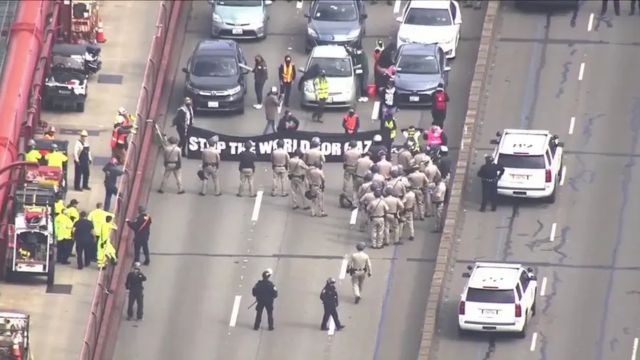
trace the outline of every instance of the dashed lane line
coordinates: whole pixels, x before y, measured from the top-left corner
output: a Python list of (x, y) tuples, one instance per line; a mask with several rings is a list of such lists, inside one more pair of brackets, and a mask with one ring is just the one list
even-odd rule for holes
[(342, 261), (341, 264), (339, 275), (339, 279), (342, 280), (344, 280), (346, 276), (346, 272), (348, 264), (348, 259), (346, 253), (345, 256)]
[(259, 217), (261, 203), (263, 196), (263, 191), (259, 190), (256, 195), (256, 199), (254, 205), (251, 221), (256, 222), (258, 222), (257, 221)]
[(531, 352), (535, 351), (536, 345), (538, 334), (537, 332), (534, 332), (532, 338), (531, 342), (530, 349)]
[(565, 181), (567, 169), (564, 165), (561, 171), (561, 175), (560, 184), (558, 185), (563, 186)]
[(637, 338), (635, 338), (633, 342), (632, 351), (631, 360), (636, 360), (637, 358), (638, 345), (639, 339)]
[(570, 122), (569, 129), (569, 133), (570, 135), (573, 134), (574, 130), (575, 122), (575, 117), (571, 117)]
[(235, 327), (236, 325), (238, 315), (241, 301), (241, 295), (236, 295), (234, 301), (232, 309), (231, 316), (229, 324), (230, 327)]
[(590, 32), (592, 31), (593, 27), (594, 20), (595, 16), (594, 13), (591, 13), (589, 17), (588, 25), (587, 26), (587, 31)]
[(585, 62), (582, 62), (580, 65), (579, 73), (578, 76), (578, 80), (581, 81), (583, 80), (585, 70), (585, 66), (586, 66)]
[(542, 281), (541, 289), (540, 292), (540, 296), (544, 297), (546, 293), (547, 279), (547, 277), (544, 277)]
[(552, 243), (554, 241), (556, 233), (557, 223), (553, 223), (551, 227), (550, 235), (549, 239)]

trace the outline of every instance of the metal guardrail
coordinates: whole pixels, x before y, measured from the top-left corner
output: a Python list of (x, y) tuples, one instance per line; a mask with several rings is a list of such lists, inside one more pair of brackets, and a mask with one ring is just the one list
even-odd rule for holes
[[(136, 178), (139, 174), (137, 170), (141, 157), (146, 158), (147, 149), (141, 147), (148, 131), (155, 131), (145, 120), (149, 117), (158, 81), (164, 74), (161, 68), (167, 36), (176, 31), (175, 27), (170, 27), (173, 12), (180, 9), (183, 5), (182, 1), (163, 0), (160, 4), (156, 29), (145, 70), (136, 112), (139, 128), (137, 133), (131, 140), (124, 166), (125, 172), (120, 180), (116, 202), (114, 210), (118, 229), (112, 238), (114, 245), (118, 250), (118, 259), (126, 258), (131, 234), (127, 231), (125, 220), (128, 214), (135, 212), (139, 195), (139, 185), (134, 188)], [(119, 276), (122, 271), (122, 267), (127, 265), (121, 260), (117, 267), (109, 266), (99, 272), (98, 278), (94, 292), (88, 321), (86, 326), (81, 353), (81, 360), (103, 360), (105, 348), (104, 342), (109, 330), (111, 310), (115, 296), (119, 290)]]
[(8, 43), (10, 31), (14, 20), (19, 2), (12, 0), (2, 0), (0, 3), (0, 82), (4, 71), (4, 65), (7, 53)]

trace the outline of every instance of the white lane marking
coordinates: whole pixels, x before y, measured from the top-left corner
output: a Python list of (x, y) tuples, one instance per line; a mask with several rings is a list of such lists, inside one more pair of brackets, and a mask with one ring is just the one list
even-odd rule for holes
[(633, 344), (632, 351), (631, 360), (636, 360), (637, 354), (639, 338), (635, 338)]
[(583, 80), (584, 73), (585, 69), (585, 62), (582, 62), (580, 66), (578, 78), (579, 81)]
[(589, 17), (589, 19), (587, 29), (588, 32), (591, 32), (593, 27), (594, 17), (594, 13), (591, 13)]
[(379, 101), (375, 101), (374, 103), (372, 112), (371, 117), (372, 120), (377, 120), (378, 118), (380, 106), (380, 102)]
[(355, 225), (357, 220), (358, 211), (358, 207), (351, 212), (350, 223), (350, 225)]
[(303, 1), (299, 0), (296, 3), (296, 8), (298, 9), (302, 9), (303, 5)]
[(230, 320), (229, 325), (231, 327), (235, 327), (239, 311), (241, 299), (241, 295), (236, 295), (234, 301)]
[(344, 280), (346, 276), (346, 272), (348, 264), (348, 259), (346, 254), (344, 258), (342, 261), (340, 270), (339, 277), (340, 280)]
[(258, 220), (260, 209), (260, 207), (263, 195), (263, 191), (261, 189), (259, 192), (258, 190), (253, 210), (251, 221), (255, 222)]
[(538, 335), (537, 332), (534, 332), (532, 338), (531, 344), (530, 346), (530, 350), (531, 352), (535, 351), (537, 338)]
[(460, 147), (461, 152), (464, 148), (464, 141), (462, 141)]
[(393, 7), (394, 14), (395, 14), (399, 13), (401, 4), (401, 0), (395, 0), (394, 5), (394, 9)]
[(561, 174), (560, 186), (563, 186), (565, 181), (566, 175), (566, 170), (567, 172), (566, 166), (563, 166)]
[(331, 336), (335, 334), (335, 324), (332, 317), (330, 317), (328, 327), (328, 329), (327, 334)]
[(571, 117), (569, 129), (569, 134), (573, 134), (575, 123), (575, 117)]
[(555, 238), (556, 232), (557, 223), (553, 223), (551, 227), (550, 237), (550, 241), (553, 242)]
[(542, 283), (540, 292), (540, 296), (544, 297), (546, 293), (547, 277), (544, 277), (542, 281)]

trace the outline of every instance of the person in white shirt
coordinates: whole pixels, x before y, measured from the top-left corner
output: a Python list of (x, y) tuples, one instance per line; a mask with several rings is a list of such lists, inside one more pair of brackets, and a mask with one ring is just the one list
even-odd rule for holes
[(74, 187), (76, 191), (91, 190), (89, 186), (90, 165), (92, 162), (92, 157), (89, 144), (87, 140), (88, 134), (86, 130), (81, 130), (80, 137), (76, 142), (74, 148), (74, 156), (75, 170)]

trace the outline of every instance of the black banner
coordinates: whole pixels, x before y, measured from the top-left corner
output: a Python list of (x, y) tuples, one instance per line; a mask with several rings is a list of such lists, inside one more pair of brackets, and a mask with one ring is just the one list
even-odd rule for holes
[(284, 140), (284, 149), (290, 153), (299, 148), (305, 153), (310, 147), (312, 137), (319, 137), (321, 141), (321, 148), (328, 162), (343, 162), (343, 154), (348, 148), (348, 143), (352, 140), (357, 140), (359, 150), (368, 151), (374, 136), (379, 133), (375, 131), (360, 132), (352, 135), (341, 133), (329, 133), (298, 131), (286, 134), (276, 133), (264, 135), (245, 137), (231, 136), (196, 127), (192, 127), (189, 132), (188, 141), (188, 159), (201, 159), (201, 152), (209, 146), (207, 140), (215, 135), (219, 136), (218, 148), (221, 152), (221, 160), (226, 161), (237, 161), (239, 152), (244, 151), (244, 145), (247, 140), (252, 141), (254, 145), (252, 150), (256, 153), (259, 161), (271, 161), (271, 153), (276, 147), (276, 142), (279, 138)]

